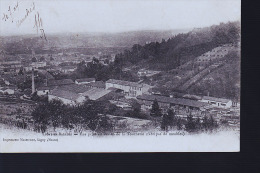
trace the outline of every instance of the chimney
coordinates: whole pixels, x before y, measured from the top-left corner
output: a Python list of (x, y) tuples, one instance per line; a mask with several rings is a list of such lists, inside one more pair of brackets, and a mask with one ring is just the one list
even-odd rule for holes
[(32, 95), (35, 91), (35, 87), (34, 76), (34, 67), (32, 70)]

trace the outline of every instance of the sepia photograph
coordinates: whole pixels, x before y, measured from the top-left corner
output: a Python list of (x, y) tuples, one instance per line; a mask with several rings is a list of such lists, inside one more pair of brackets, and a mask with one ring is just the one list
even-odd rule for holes
[(0, 25), (0, 153), (47, 152), (240, 152), (240, 129), (241, 49), (241, 0), (95, 0), (1, 0), (0, 5), (1, 16)]

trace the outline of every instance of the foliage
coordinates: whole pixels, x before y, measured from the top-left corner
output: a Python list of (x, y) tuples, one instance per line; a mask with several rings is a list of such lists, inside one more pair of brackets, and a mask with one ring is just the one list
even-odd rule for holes
[(127, 62), (137, 65), (143, 60), (148, 60), (149, 67), (154, 68), (158, 68), (162, 70), (167, 70), (175, 68), (180, 65), (216, 47), (224, 44), (233, 43), (237, 43), (240, 39), (240, 24), (237, 22), (227, 23), (214, 26), (200, 30), (194, 30), (188, 33), (184, 34), (178, 34), (167, 40), (162, 40), (162, 43), (156, 42), (152, 42), (143, 46), (137, 44), (133, 45), (131, 50), (126, 50), (122, 53), (116, 55), (115, 59), (115, 63), (122, 66), (127, 65)]
[(35, 130), (43, 132), (46, 130), (48, 125), (51, 125), (55, 129), (62, 126), (68, 129), (76, 128), (77, 131), (80, 132), (84, 129), (90, 129), (96, 131), (102, 131), (114, 129), (112, 124), (107, 117), (101, 116), (102, 113), (104, 113), (104, 108), (102, 103), (94, 101), (87, 101), (81, 105), (72, 106), (68, 106), (64, 104), (59, 100), (51, 100), (50, 102), (46, 102), (38, 105), (31, 114), (35, 123)]
[(161, 117), (162, 115), (161, 110), (157, 101), (158, 100), (154, 100), (153, 105), (152, 103), (152, 108), (150, 112), (150, 116), (155, 117)]
[(164, 114), (162, 119), (161, 128), (162, 129), (167, 131), (169, 126), (170, 128), (171, 126), (171, 128), (175, 126), (176, 126), (176, 121), (175, 112), (174, 112), (170, 109), (169, 108), (167, 114)]
[(37, 61), (36, 57), (34, 57), (30, 60), (33, 62), (37, 62)]
[(131, 81), (137, 81), (138, 79), (137, 75), (130, 72), (126, 72), (122, 70), (122, 66), (115, 63), (109, 63), (109, 65), (103, 65), (99, 60), (94, 57), (92, 61), (92, 62), (87, 63), (87, 64), (83, 61), (77, 65), (77, 69), (76, 70), (71, 76), (71, 78), (86, 78), (84, 77), (92, 78), (92, 77), (99, 81), (99, 80), (106, 81), (109, 79), (115, 79)]
[(188, 132), (192, 132), (195, 131), (196, 127), (195, 120), (194, 122), (193, 117), (191, 113), (187, 116), (187, 124), (186, 122), (185, 128)]

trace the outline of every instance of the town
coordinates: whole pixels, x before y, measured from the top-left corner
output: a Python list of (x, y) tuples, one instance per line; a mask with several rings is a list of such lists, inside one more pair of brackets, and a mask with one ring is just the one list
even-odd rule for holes
[[(158, 91), (158, 85), (153, 83), (145, 83), (144, 78), (156, 76), (162, 72), (158, 70), (140, 69), (135, 72), (139, 81), (135, 82), (110, 78), (107, 80), (98, 80), (93, 77), (86, 78), (86, 77), (79, 78), (71, 77), (79, 67), (80, 64), (86, 67), (96, 64), (100, 64), (105, 67), (115, 63), (115, 54), (104, 55), (100, 52), (95, 55), (88, 55), (73, 53), (41, 54), (36, 54), (34, 50), (31, 50), (31, 54), (25, 54), (11, 55), (1, 50), (0, 75), (0, 97), (1, 101), (0, 114), (1, 122), (6, 123), (11, 123), (22, 126), (25, 122), (29, 123), (33, 122), (31, 114), (35, 107), (44, 101), (50, 102), (54, 100), (59, 100), (64, 104), (70, 106), (75, 106), (83, 104), (88, 100), (100, 102), (106, 102), (116, 107), (120, 113), (108, 114), (106, 115), (109, 119), (120, 122), (125, 122), (133, 129), (143, 128), (144, 125), (151, 124), (153, 118), (149, 118), (150, 113), (153, 108), (154, 104), (158, 105), (163, 114), (167, 114), (167, 111), (172, 110), (179, 119), (186, 119), (191, 115), (193, 119), (200, 118), (201, 122), (204, 116), (213, 117), (218, 124), (224, 124), (229, 127), (238, 130), (240, 125), (240, 104), (236, 101), (224, 98), (219, 98), (208, 95), (196, 95), (183, 92), (171, 92), (167, 94)], [(196, 63), (199, 67), (203, 67), (198, 74), (203, 73), (208, 73), (209, 69), (213, 71), (224, 63), (223, 58), (229, 51), (233, 49), (232, 45), (228, 44), (214, 49), (202, 55), (195, 59)], [(200, 78), (200, 75), (193, 75), (193, 78), (180, 85), (180, 81), (176, 80), (175, 85), (185, 91)], [(142, 116), (129, 115), (129, 113), (122, 114), (135, 108), (136, 103), (140, 109)], [(187, 68), (190, 64), (189, 62), (176, 68), (175, 73), (182, 68)], [(131, 71), (131, 69), (124, 68), (123, 71)], [(222, 61), (215, 61), (219, 59)]]

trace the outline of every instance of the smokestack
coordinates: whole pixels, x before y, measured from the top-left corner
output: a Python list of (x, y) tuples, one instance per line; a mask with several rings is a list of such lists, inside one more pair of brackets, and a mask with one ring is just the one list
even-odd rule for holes
[(34, 76), (34, 68), (32, 68), (32, 95), (35, 91), (35, 87)]

